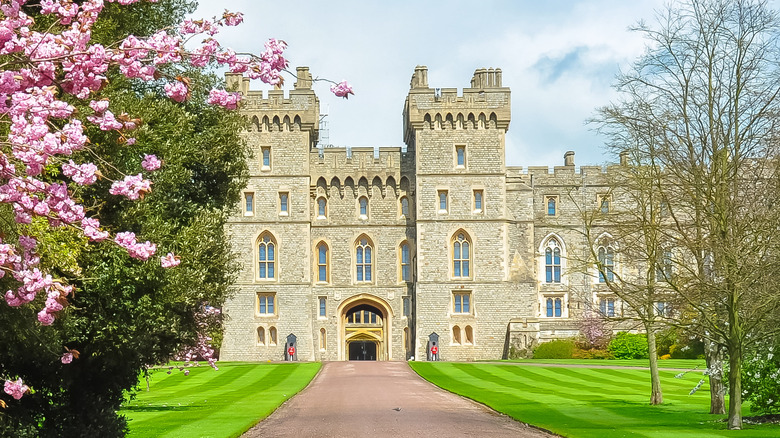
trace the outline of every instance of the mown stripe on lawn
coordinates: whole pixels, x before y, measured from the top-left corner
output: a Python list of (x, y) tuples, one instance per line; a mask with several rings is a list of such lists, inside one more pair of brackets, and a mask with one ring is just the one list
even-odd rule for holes
[[(424, 364), (428, 367), (419, 367), (415, 363), (415, 368), (424, 378), (428, 375), (444, 388), (450, 391), (485, 404), (518, 420), (528, 422), (528, 418), (535, 418), (539, 415), (549, 415), (553, 410), (557, 422), (564, 424), (575, 423), (581, 425), (588, 422), (583, 419), (569, 416), (550, 405), (542, 406), (537, 405), (533, 398), (529, 398), (506, 389), (490, 388), (490, 385), (471, 384), (466, 382), (485, 382), (480, 373), (468, 364)], [(559, 406), (571, 401), (567, 398), (561, 398)], [(541, 427), (548, 427), (548, 424), (538, 422), (534, 424)], [(451, 385), (444, 382), (451, 381)]]
[[(261, 406), (255, 402), (260, 397), (267, 396), (272, 393), (280, 393), (273, 389), (289, 379), (298, 366), (286, 366), (282, 367), (276, 366), (272, 373), (269, 373), (267, 378), (262, 380), (262, 388), (255, 382), (251, 382), (246, 385), (223, 392), (219, 395), (219, 401), (224, 401), (224, 407), (220, 409), (210, 410), (207, 415), (199, 415), (192, 421), (168, 432), (163, 437), (191, 436), (209, 430), (216, 422), (227, 423), (233, 423), (241, 426), (242, 432), (249, 429), (258, 421), (273, 412), (277, 405), (270, 406), (257, 410)], [(282, 399), (286, 400), (299, 390), (295, 390)], [(251, 388), (257, 388), (257, 392), (252, 392)], [(247, 413), (248, 408), (252, 414)]]
[[(603, 396), (603, 387), (584, 385), (575, 386), (569, 385), (544, 385), (545, 390), (535, 392), (551, 402), (546, 403), (548, 414), (550, 410), (549, 406), (567, 406), (569, 412), (573, 411), (578, 413), (577, 417), (567, 416), (575, 419), (577, 426), (584, 426), (582, 422), (583, 415), (578, 412), (587, 411), (584, 418), (597, 418), (610, 424), (629, 424), (633, 422), (632, 418), (610, 409), (605, 403), (608, 399)], [(499, 378), (496, 373), (510, 372), (505, 365), (498, 367), (484, 367), (485, 371), (497, 377), (490, 379), (485, 379), (503, 386), (513, 386), (514, 380)], [(568, 426), (569, 422), (562, 422), (555, 418), (555, 422), (550, 424), (539, 424), (544, 427), (553, 427), (553, 424), (558, 427)], [(517, 378), (521, 377), (527, 380), (527, 376), (515, 373), (508, 374)], [(580, 376), (576, 376), (577, 380), (584, 381)], [(583, 391), (584, 386), (592, 389)], [(562, 399), (561, 401), (555, 400), (550, 398)], [(576, 394), (571, 392), (576, 390)]]
[[(130, 436), (188, 437), (217, 437), (238, 436), (269, 414), (284, 401), (305, 387), (320, 368), (319, 363), (297, 363), (293, 364), (231, 364), (214, 373), (193, 373), (189, 377), (197, 377), (195, 381), (178, 379), (179, 386), (177, 391), (166, 390), (146, 396), (139, 396), (137, 403), (128, 403), (126, 414), (132, 419), (129, 423)], [(182, 382), (193, 383), (184, 387)], [(146, 409), (159, 411), (146, 413)], [(166, 382), (166, 387), (174, 387)]]
[[(528, 367), (499, 364), (434, 364), (412, 363), (412, 368), (429, 381), (455, 393), (471, 398), (522, 421), (571, 437), (615, 438), (643, 436), (657, 438), (730, 437), (736, 433), (742, 438), (780, 436), (780, 427), (764, 425), (759, 426), (745, 425), (741, 432), (727, 431), (721, 416), (714, 416), (706, 413), (709, 407), (709, 394), (704, 386), (699, 390), (704, 392), (695, 396), (686, 395), (701, 376), (692, 372), (683, 379), (674, 379), (676, 372), (661, 372), (662, 386), (665, 390), (665, 404), (658, 406), (649, 406), (649, 378), (647, 370), (569, 369), (561, 373), (560, 368), (544, 371), (545, 367)], [(594, 388), (583, 390), (581, 385), (549, 385), (550, 379), (559, 380), (565, 376), (572, 381), (597, 379), (603, 387), (601, 393), (593, 393)], [(639, 392), (625, 391), (626, 386), (639, 388)], [(536, 392), (523, 392), (534, 386)], [(630, 381), (635, 380), (633, 386), (625, 383)]]

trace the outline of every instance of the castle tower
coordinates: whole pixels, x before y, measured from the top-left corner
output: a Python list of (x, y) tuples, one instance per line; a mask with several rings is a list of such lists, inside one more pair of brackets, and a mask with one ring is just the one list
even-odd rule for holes
[(300, 318), (285, 317), (284, 312), (292, 313), (294, 309), (308, 309), (313, 306), (308, 289), (299, 286), (311, 281), (310, 217), (311, 217), (309, 155), (317, 141), (319, 112), (319, 100), (312, 89), (311, 75), (306, 67), (298, 67), (295, 88), (286, 96), (282, 89), (268, 91), (267, 96), (260, 90), (249, 90), (249, 79), (233, 74), (226, 74), (228, 88), (242, 92), (241, 111), (250, 123), (244, 135), (252, 155), (248, 163), (249, 181), (242, 193), (240, 206), (228, 224), (231, 241), (242, 269), (235, 283), (235, 294), (225, 305), (224, 311), (230, 316), (226, 323), (221, 360), (259, 360), (265, 358), (281, 359), (286, 335), (293, 333), (299, 338), (297, 357), (304, 359), (314, 359), (310, 313)]
[(471, 81), (471, 86), (458, 95), (456, 88), (429, 88), (426, 67), (417, 66), (413, 75), (404, 108), (404, 136), (407, 148), (415, 153), (417, 252), (417, 281), (415, 289), (416, 333), (416, 356), (423, 360), (429, 335), (436, 332), (440, 337), (440, 355), (443, 360), (464, 360), (479, 357), (503, 357), (505, 347), (505, 334), (511, 319), (532, 312), (526, 298), (534, 296), (530, 284), (514, 281), (511, 274), (513, 255), (517, 247), (528, 248), (516, 241), (521, 238), (507, 209), (507, 188), (505, 158), (505, 135), (510, 122), (510, 90), (502, 86), (501, 69), (477, 69)]

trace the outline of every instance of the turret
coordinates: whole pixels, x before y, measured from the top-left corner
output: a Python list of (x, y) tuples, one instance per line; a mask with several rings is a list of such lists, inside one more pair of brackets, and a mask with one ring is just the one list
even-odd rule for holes
[(241, 104), (241, 112), (247, 116), (251, 122), (249, 130), (259, 132), (292, 132), (299, 131), (309, 133), (310, 147), (314, 147), (317, 141), (319, 126), (319, 100), (312, 89), (312, 76), (307, 67), (298, 67), (294, 87), (286, 98), (284, 91), (280, 89), (269, 90), (266, 98), (262, 90), (249, 90), (249, 79), (244, 77), (240, 74), (226, 73), (226, 82), (228, 90), (237, 91), (244, 95)]
[(502, 69), (477, 69), (472, 77), (469, 88), (464, 88), (462, 96), (458, 95), (456, 88), (432, 88), (428, 87), (427, 66), (417, 66), (411, 78), (410, 89), (404, 105), (404, 141), (410, 149), (415, 147), (414, 131), (422, 128), (435, 129), (501, 129), (506, 133), (511, 117), (510, 89), (502, 86)]

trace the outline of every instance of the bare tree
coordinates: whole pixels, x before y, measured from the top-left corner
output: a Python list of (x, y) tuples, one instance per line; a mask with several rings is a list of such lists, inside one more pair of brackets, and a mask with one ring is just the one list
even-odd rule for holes
[[(579, 268), (587, 273), (595, 267), (599, 285), (595, 290), (605, 290), (617, 297), (629, 310), (620, 317), (639, 322), (647, 335), (650, 366), (651, 388), (650, 404), (656, 405), (664, 402), (658, 369), (656, 341), (656, 332), (665, 325), (665, 317), (672, 307), (673, 296), (665, 282), (670, 275), (668, 265), (671, 261), (665, 243), (666, 239), (663, 225), (665, 202), (653, 186), (659, 184), (658, 167), (649, 165), (639, 166), (627, 165), (628, 157), (625, 151), (621, 156), (621, 166), (610, 166), (608, 173), (608, 181), (612, 189), (594, 210), (580, 204), (580, 212), (584, 222), (583, 233), (588, 251)], [(605, 317), (614, 319), (616, 315), (613, 309), (594, 303), (596, 309)]]
[[(660, 221), (660, 232), (678, 254), (675, 275), (663, 280), (692, 314), (690, 321), (700, 328), (702, 333), (727, 352), (729, 363), (729, 391), (728, 428), (741, 429), (741, 366), (744, 347), (769, 334), (759, 328), (780, 304), (780, 296), (775, 289), (780, 270), (777, 260), (778, 249), (777, 178), (777, 127), (780, 104), (780, 28), (777, 14), (762, 0), (689, 0), (669, 6), (659, 15), (657, 29), (641, 23), (634, 29), (646, 36), (649, 46), (630, 71), (619, 75), (616, 87), (622, 99), (600, 110), (597, 120), (601, 130), (612, 137), (609, 146), (616, 152), (629, 151), (634, 169), (657, 169), (650, 184), (635, 184), (633, 189), (650, 191), (634, 197), (648, 200), (653, 193), (662, 199), (670, 219)], [(642, 236), (645, 243), (655, 238), (655, 234)], [(647, 235), (647, 228), (637, 228), (638, 233)]]

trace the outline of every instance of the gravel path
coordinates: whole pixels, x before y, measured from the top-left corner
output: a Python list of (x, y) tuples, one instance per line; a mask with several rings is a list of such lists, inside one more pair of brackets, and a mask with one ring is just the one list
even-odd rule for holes
[(555, 436), (513, 420), (482, 405), (443, 390), (422, 379), (404, 362), (328, 362), (307, 388), (283, 405), (274, 413), (245, 434), (243, 438), (276, 437), (414, 437), (507, 437), (534, 438)]

